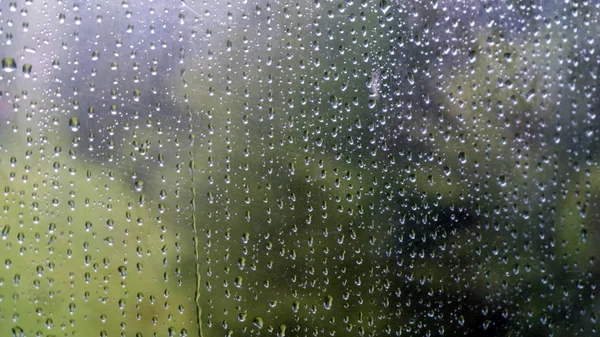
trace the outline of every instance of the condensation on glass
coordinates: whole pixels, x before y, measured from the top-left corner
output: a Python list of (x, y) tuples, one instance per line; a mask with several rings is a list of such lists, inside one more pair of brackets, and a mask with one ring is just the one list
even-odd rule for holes
[(595, 1), (440, 0), (148, 1), (25, 1), (0, 2), (0, 185), (5, 193), (0, 201), (0, 331), (12, 336), (401, 336), (596, 336), (600, 211), (598, 203), (600, 189), (598, 99), (600, 4)]

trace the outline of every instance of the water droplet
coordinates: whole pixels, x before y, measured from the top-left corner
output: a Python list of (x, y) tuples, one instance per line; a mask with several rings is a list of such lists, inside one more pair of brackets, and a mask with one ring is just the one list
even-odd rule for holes
[(4, 57), (1, 62), (2, 70), (5, 72), (9, 73), (14, 71), (17, 69), (17, 65), (15, 59), (11, 57)]
[(77, 117), (72, 117), (69, 121), (69, 128), (74, 132), (78, 131), (80, 127), (80, 122)]
[(249, 232), (244, 232), (242, 235), (242, 242), (246, 244), (247, 242), (248, 244), (250, 236)]
[(381, 12), (385, 14), (390, 9), (390, 5), (387, 0), (381, 0), (379, 4)]
[(264, 324), (263, 321), (263, 319), (259, 316), (257, 317), (255, 317), (253, 321), (254, 327), (255, 325), (258, 329), (262, 329)]
[(22, 68), (23, 73), (24, 73), (27, 78), (31, 76), (32, 69), (32, 65), (30, 64), (24, 64)]
[(11, 227), (9, 226), (11, 225), (5, 225), (2, 230), (1, 235), (3, 240), (6, 240), (10, 232)]
[(23, 337), (25, 336), (24, 331), (21, 327), (17, 326), (16, 326), (12, 328), (13, 337)]
[(488, 329), (490, 324), (491, 324), (491, 321), (489, 320), (485, 320), (487, 321), (484, 321), (482, 325), (484, 330), (487, 330)]
[(127, 267), (123, 266), (119, 266), (118, 269), (119, 274), (122, 278), (126, 278), (127, 274)]
[(279, 330), (277, 333), (277, 337), (285, 337), (286, 335), (286, 325), (280, 325)]
[(498, 177), (498, 184), (502, 187), (506, 187), (507, 183), (506, 181), (506, 177), (505, 175), (501, 175), (499, 176)]

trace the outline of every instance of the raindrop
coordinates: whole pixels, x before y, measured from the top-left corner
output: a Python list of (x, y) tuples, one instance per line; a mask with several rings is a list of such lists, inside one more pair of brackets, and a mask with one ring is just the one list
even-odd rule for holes
[(24, 331), (21, 327), (17, 326), (16, 326), (12, 328), (13, 337), (25, 337)]
[(258, 316), (254, 318), (253, 323), (258, 329), (262, 329), (264, 324), (263, 321), (263, 319), (259, 316)]
[(286, 325), (280, 325), (279, 330), (277, 333), (277, 337), (285, 337), (286, 335)]
[(17, 65), (15, 59), (11, 57), (6, 57), (1, 60), (2, 69), (3, 71), (9, 73), (14, 71), (17, 69)]
[(380, 10), (385, 14), (390, 9), (390, 5), (387, 0), (381, 0), (379, 4)]
[(11, 225), (5, 225), (2, 230), (1, 235), (3, 240), (6, 240), (10, 232), (11, 227), (9, 226)]
[(69, 128), (74, 132), (78, 131), (80, 127), (80, 122), (78, 118), (76, 117), (71, 117), (69, 121)]
[(118, 268), (118, 272), (119, 274), (122, 278), (126, 278), (127, 276), (127, 267), (123, 266), (119, 266)]
[(31, 75), (32, 69), (32, 65), (30, 64), (24, 64), (22, 68), (23, 74), (24, 72), (25, 77), (30, 77)]

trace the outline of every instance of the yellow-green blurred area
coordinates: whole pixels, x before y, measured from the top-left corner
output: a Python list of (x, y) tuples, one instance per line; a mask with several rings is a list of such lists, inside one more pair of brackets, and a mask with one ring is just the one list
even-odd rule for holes
[[(27, 335), (51, 335), (60, 332), (67, 335), (118, 335), (122, 331), (135, 331), (149, 336), (152, 331), (196, 331), (196, 306), (194, 302), (193, 249), (190, 238), (192, 226), (177, 226), (177, 222), (190, 222), (182, 217), (166, 217), (148, 205), (153, 199), (143, 200), (144, 193), (133, 193), (134, 182), (124, 185), (122, 172), (92, 164), (83, 163), (62, 152), (60, 142), (56, 141), (51, 145), (45, 145), (37, 139), (30, 143), (3, 138), (4, 143), (12, 146), (3, 147), (1, 179), (4, 190), (2, 222), (2, 325), (6, 332), (13, 327), (21, 327)], [(160, 193), (173, 194), (173, 187), (166, 187)]]
[(598, 168), (598, 42), (600, 7), (593, 1), (498, 1), (308, 0), (292, 1), (111, 1), (95, 3), (39, 2), (0, 2), (0, 186), (4, 191), (0, 221), (0, 334), (10, 336), (401, 336), (592, 336), (597, 334), (600, 172)]

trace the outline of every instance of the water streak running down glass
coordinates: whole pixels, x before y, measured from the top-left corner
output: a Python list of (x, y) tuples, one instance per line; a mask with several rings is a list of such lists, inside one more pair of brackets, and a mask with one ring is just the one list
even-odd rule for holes
[(160, 0), (78, 1), (0, 1), (0, 186), (4, 191), (0, 214), (0, 333), (9, 336), (171, 336), (597, 336), (600, 237), (599, 94), (600, 3), (595, 1), (487, 0), (398, 0), (190, 1)]

